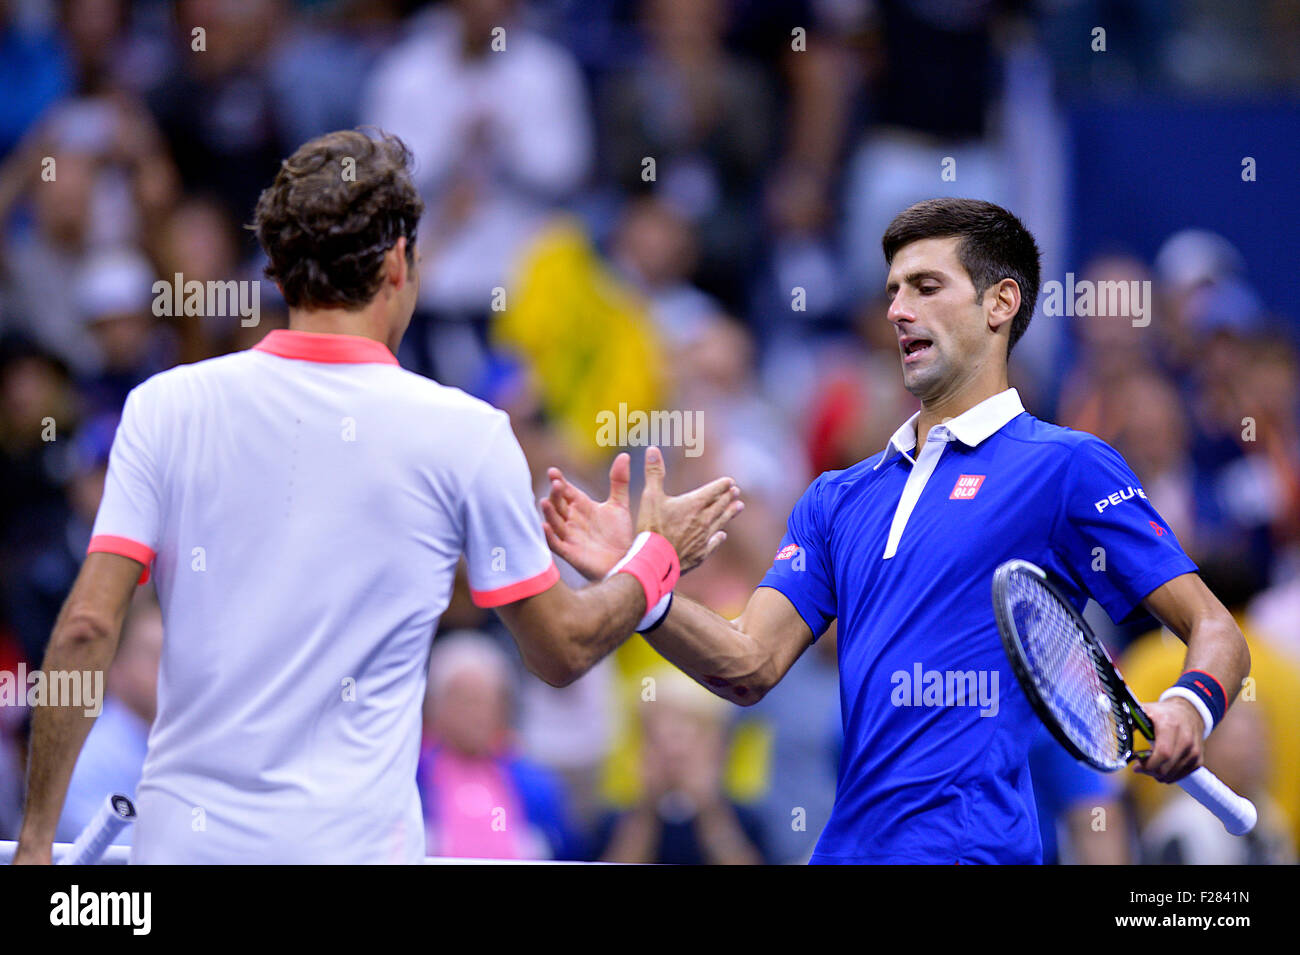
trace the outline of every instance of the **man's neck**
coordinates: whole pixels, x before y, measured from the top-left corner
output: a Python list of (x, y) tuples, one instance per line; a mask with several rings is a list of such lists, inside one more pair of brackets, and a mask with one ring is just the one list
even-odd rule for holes
[(388, 345), (388, 323), (376, 310), (368, 308), (357, 311), (333, 308), (321, 309), (291, 309), (289, 313), (289, 326), (291, 330), (316, 333), (343, 334), (367, 338)]
[(1008, 389), (1009, 385), (1005, 373), (991, 382), (974, 383), (953, 393), (940, 396), (930, 401), (923, 399), (923, 407), (917, 422), (917, 448), (925, 442), (931, 428), (951, 418), (955, 418), (984, 401)]

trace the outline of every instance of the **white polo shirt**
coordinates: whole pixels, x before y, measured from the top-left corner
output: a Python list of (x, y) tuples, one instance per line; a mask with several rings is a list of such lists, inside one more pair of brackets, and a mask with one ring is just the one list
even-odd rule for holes
[(558, 579), (535, 509), (528, 467), (504, 411), (402, 369), (384, 344), (352, 336), (274, 330), (251, 351), (170, 369), (137, 386), (125, 404), (90, 548), (136, 559), (155, 575), (165, 626), (157, 711), (139, 790), (133, 863), (415, 863), (424, 857), (423, 819), (415, 779), (428, 654), (438, 619), (449, 603), (458, 559), (465, 554), (473, 600), (482, 607), (500, 606), (544, 591)]

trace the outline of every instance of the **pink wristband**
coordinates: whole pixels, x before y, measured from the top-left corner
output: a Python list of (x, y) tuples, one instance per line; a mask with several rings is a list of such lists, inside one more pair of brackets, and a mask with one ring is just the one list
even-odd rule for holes
[(645, 592), (647, 614), (675, 587), (680, 575), (680, 566), (677, 553), (667, 539), (655, 532), (642, 532), (636, 538), (626, 554), (611, 571), (609, 576), (621, 572), (630, 574), (636, 578)]

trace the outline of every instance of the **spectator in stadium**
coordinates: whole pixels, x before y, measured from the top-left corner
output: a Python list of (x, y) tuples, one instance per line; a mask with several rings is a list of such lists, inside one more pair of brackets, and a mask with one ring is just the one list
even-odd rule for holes
[(1044, 864), (1127, 864), (1132, 861), (1128, 817), (1121, 802), (1122, 786), (1116, 779), (1079, 764), (1057, 741), (1045, 727), (1040, 727), (1030, 748), (1029, 758), (1038, 821), (1042, 842)]
[[(789, 186), (795, 194), (815, 197), (814, 206), (829, 198), (840, 164), (851, 96), (861, 72), (856, 67), (854, 45), (863, 40), (871, 12), (870, 4), (827, 4), (812, 0), (732, 0), (725, 48), (773, 75), (779, 119), (781, 154), (775, 165), (777, 174), (768, 181), (769, 192), (780, 194)], [(794, 221), (778, 214), (775, 221), (778, 234)], [(777, 198), (777, 205), (801, 218), (804, 212)], [(799, 182), (785, 179), (786, 173), (794, 173)]]
[(720, 319), (710, 324), (690, 349), (678, 356), (674, 405), (695, 416), (697, 435), (695, 446), (665, 449), (665, 455), (678, 478), (688, 483), (720, 473), (731, 475), (746, 491), (746, 521), (732, 530), (713, 561), (701, 567), (696, 579), (688, 582), (702, 598), (710, 584), (732, 578), (723, 585), (731, 594), (710, 606), (733, 606), (738, 614), (748, 593), (747, 581), (767, 567), (766, 555), (780, 542), (783, 518), (799, 494), (804, 475), (789, 465), (800, 456), (799, 441), (781, 405), (766, 398), (756, 377), (756, 343), (750, 331), (735, 319)]
[(1204, 763), (1211, 771), (1231, 789), (1254, 802), (1259, 818), (1252, 831), (1240, 837), (1229, 834), (1220, 822), (1186, 792), (1174, 791), (1141, 833), (1144, 863), (1156, 865), (1294, 865), (1298, 859), (1286, 816), (1268, 791), (1268, 780), (1276, 762), (1266, 718), (1257, 706), (1241, 706), (1232, 708), (1207, 742)]
[[(1039, 31), (1052, 58), (1060, 85), (1075, 95), (1088, 91), (1104, 90), (1116, 95), (1133, 88), (1135, 84), (1156, 83), (1177, 57), (1169, 49), (1181, 17), (1170, 17), (1168, 5), (1163, 2), (1112, 3), (1107, 0), (1075, 0), (1065, 4), (1035, 3)], [(1104, 20), (1108, 28), (1108, 44), (1105, 56), (1100, 56), (1087, 44), (1077, 43), (1077, 37), (1086, 34)]]
[(64, 510), (61, 457), (65, 445), (45, 439), (70, 435), (78, 422), (77, 399), (67, 367), (54, 356), (27, 341), (14, 337), (0, 341), (0, 580), (13, 581), (13, 570), (26, 562), (36, 541), (42, 541), (49, 528), (60, 524)]
[[(1284, 489), (1290, 479), (1291, 455), (1273, 456), (1268, 452), (1276, 447), (1272, 402), (1252, 382), (1258, 364), (1255, 355), (1269, 330), (1258, 295), (1242, 282), (1230, 280), (1200, 287), (1192, 296), (1187, 309), (1198, 343), (1186, 387), (1192, 425), (1192, 448), (1199, 541), (1203, 555), (1222, 561), (1238, 561), (1250, 566), (1262, 582), (1270, 578), (1276, 550), (1273, 524), (1285, 523), (1293, 502)], [(1294, 419), (1295, 409), (1287, 409), (1286, 416)], [(1258, 418), (1266, 416), (1262, 430)]]
[[(767, 68), (775, 93), (780, 154), (769, 161), (762, 193), (764, 260), (749, 267), (752, 321), (765, 339), (778, 335), (783, 350), (807, 345), (806, 336), (839, 329), (848, 317), (842, 308), (847, 304), (834, 235), (838, 212), (835, 193), (853, 98), (861, 86), (860, 51), (853, 48), (863, 39), (872, 10), (869, 4), (826, 4), (809, 0), (735, 0), (726, 45), (751, 63)], [(791, 290), (796, 286), (806, 290), (806, 310), (792, 311)]]
[[(1004, 202), (1008, 188), (999, 151), (1000, 131), (994, 123), (1001, 94), (998, 84), (999, 52), (994, 42), (996, 19), (1012, 5), (1004, 0), (983, 0), (955, 5), (906, 0), (879, 0), (873, 5), (875, 14), (866, 68), (871, 77), (871, 122), (849, 161), (844, 188), (844, 270), (853, 295), (876, 295), (884, 284), (885, 271), (880, 257), (861, 253), (875, 247), (894, 213), (912, 203), (937, 194), (978, 198), (997, 203)], [(946, 168), (953, 173), (953, 178), (941, 178)]]
[(1225, 282), (1239, 281), (1245, 273), (1245, 262), (1239, 250), (1221, 235), (1204, 229), (1183, 229), (1167, 237), (1156, 253), (1154, 264), (1164, 319), (1151, 328), (1158, 342), (1157, 349), (1163, 363), (1172, 368), (1181, 380), (1188, 374), (1203, 340), (1191, 311), (1192, 304), (1206, 287)]
[[(525, 680), (518, 688), (518, 726), (519, 750), (524, 756), (554, 773), (563, 781), (568, 813), (574, 832), (588, 833), (604, 807), (600, 795), (602, 773), (614, 742), (616, 726), (614, 699), (616, 683), (615, 662), (606, 659), (567, 687), (555, 688), (535, 680)], [(581, 576), (566, 568), (561, 572), (577, 586)]]
[(581, 185), (590, 167), (593, 144), (584, 80), (571, 54), (530, 29), (518, 16), (515, 0), (460, 0), (415, 16), (405, 39), (378, 59), (364, 95), (360, 118), (402, 138), (416, 155), (415, 182), (428, 209), (420, 226), (424, 261), (420, 300), (402, 356), (409, 366), (446, 384), (474, 388), (487, 362), (484, 338), (495, 289), (508, 286), (519, 252), (556, 207)]
[(417, 772), (425, 814), (428, 854), (440, 856), (515, 859), (576, 859), (578, 852), (569, 824), (563, 784), (554, 773), (516, 753), (511, 726), (514, 695), (514, 671), (509, 658), (492, 639), (476, 631), (459, 631), (440, 636), (431, 652), (426, 703), (426, 739)]
[(1300, 667), (1300, 573), (1296, 568), (1293, 557), (1287, 568), (1286, 576), (1272, 586), (1260, 593), (1251, 601), (1247, 613), (1258, 629), (1261, 638), (1289, 658), (1295, 666)]
[(672, 353), (673, 361), (687, 353), (714, 323), (722, 320), (724, 311), (717, 299), (699, 289), (691, 281), (698, 259), (698, 243), (695, 230), (688, 218), (671, 204), (651, 195), (630, 199), (619, 214), (611, 241), (611, 258), (613, 267), (647, 299), (656, 328)]
[(641, 796), (632, 810), (609, 814), (598, 828), (594, 841), (595, 857), (605, 862), (672, 864), (760, 864), (766, 861), (762, 822), (753, 810), (729, 801), (723, 787), (727, 734), (725, 705), (674, 670), (660, 668), (649, 678), (653, 691), (643, 689), (640, 710), (642, 740), (640, 760)]
[(764, 166), (774, 150), (775, 120), (770, 83), (762, 71), (733, 54), (722, 43), (727, 24), (726, 5), (719, 0), (644, 0), (639, 10), (646, 43), (645, 53), (625, 70), (613, 75), (602, 92), (601, 111), (604, 118), (605, 176), (628, 194), (652, 193), (692, 221), (698, 231), (700, 255), (697, 272), (700, 285), (736, 311), (745, 305), (748, 265), (758, 250), (758, 234), (748, 226), (745, 210), (759, 198)]
[(127, 43), (126, 29), (130, 5), (126, 0), (57, 0), (56, 5), (62, 32), (63, 47), (70, 60), (72, 78), (78, 93), (85, 95), (96, 95), (120, 85)]
[(400, 11), (413, 5), (407, 2), (347, 2), (317, 3), (310, 16), (282, 16), (277, 22), (277, 30), (269, 53), (268, 73), (277, 116), (291, 142), (302, 142), (333, 129), (353, 127), (357, 124), (367, 78), (377, 58), (401, 40)]
[(1133, 372), (1113, 383), (1117, 400), (1107, 430), (1113, 437), (1115, 446), (1130, 462), (1148, 497), (1164, 517), (1184, 547), (1195, 557), (1198, 553), (1192, 461), (1190, 454), (1187, 415), (1175, 386), (1157, 373)]
[(3, 262), (6, 309), (5, 322), (9, 329), (32, 339), (77, 370), (92, 371), (97, 365), (96, 348), (80, 324), (74, 290), (67, 277), (77, 271), (86, 258), (89, 239), (91, 197), (94, 187), (94, 160), (89, 156), (69, 152), (57, 158), (57, 178), (29, 194), (33, 201), (33, 223), (22, 228), (11, 226), (7, 215), (19, 198), (28, 195), (31, 185), (39, 179), (39, 153), (45, 153), (44, 146), (22, 146), (0, 170), (0, 222), (5, 225)]
[(102, 495), (112, 441), (117, 424), (117, 413), (104, 413), (85, 422), (75, 432), (48, 445), (64, 451), (59, 457), (60, 474), (66, 473), (63, 489), (66, 503), (51, 512), (15, 546), (4, 577), (3, 592), (6, 611), (30, 667), (41, 665), (50, 632), (83, 560)]
[(3, 0), (0, 4), (0, 86), (8, 94), (0, 100), (0, 157), (4, 157), (17, 145), (24, 133), (48, 107), (68, 93), (73, 83), (68, 54), (61, 43), (52, 16), (41, 19), (22, 15), (14, 2)]
[[(182, 276), (182, 282), (226, 282), (243, 278), (235, 229), (223, 204), (210, 196), (192, 195), (181, 200), (156, 230), (154, 243), (159, 270), (171, 289), (177, 275)], [(179, 363), (187, 363), (255, 344), (256, 340), (243, 342), (241, 332), (251, 331), (259, 338), (268, 330), (262, 324), (245, 330), (238, 315), (173, 315), (166, 320), (177, 339)], [(267, 300), (274, 291), (273, 283), (262, 281), (258, 285), (263, 294), (261, 307), (266, 310)]]
[(121, 409), (130, 391), (153, 374), (175, 364), (175, 344), (169, 329), (157, 327), (152, 311), (155, 296), (152, 290), (155, 276), (153, 267), (143, 255), (128, 249), (100, 252), (90, 258), (75, 279), (77, 302), (81, 317), (98, 350), (99, 370), (79, 381), (79, 388), (89, 409), (95, 412), (116, 412)]
[[(121, 793), (133, 799), (143, 769), (148, 736), (157, 707), (157, 686), (163, 639), (162, 615), (153, 594), (142, 590), (125, 622), (120, 649), (105, 676), (103, 708), (77, 759), (56, 833), (57, 841), (73, 842), (111, 793)], [(114, 844), (130, 845), (132, 830), (128, 825), (116, 837)]]
[(169, 201), (171, 183), (165, 153), (157, 152), (145, 114), (116, 101), (76, 100), (56, 106), (0, 167), (0, 235), (4, 235), (0, 286), (7, 308), (3, 322), (52, 351), (82, 373), (96, 368), (95, 350), (82, 330), (74, 284), (69, 280), (98, 248), (135, 240), (142, 217), (159, 212)]
[[(1066, 319), (1075, 335), (1078, 350), (1071, 368), (1062, 381), (1058, 413), (1061, 423), (1078, 430), (1085, 430), (1112, 443), (1128, 408), (1123, 386), (1128, 378), (1158, 365), (1153, 354), (1149, 326), (1163, 324), (1148, 313), (1141, 317), (1131, 296), (1125, 295), (1113, 302), (1123, 314), (1078, 316)], [(1126, 283), (1118, 288), (1139, 288), (1128, 283), (1150, 282), (1152, 276), (1143, 262), (1128, 255), (1110, 254), (1100, 256), (1086, 265), (1079, 276), (1079, 287), (1107, 288), (1100, 283)]]
[[(1261, 584), (1252, 568), (1240, 562), (1202, 562), (1200, 571), (1207, 583), (1233, 613), (1248, 644), (1252, 662), (1250, 674), (1233, 709), (1260, 709), (1260, 721), (1244, 728), (1258, 725), (1267, 740), (1268, 778), (1255, 777), (1253, 768), (1244, 780), (1257, 789), (1262, 786), (1272, 802), (1281, 807), (1288, 823), (1291, 846), (1300, 846), (1300, 738), (1294, 730), (1300, 723), (1300, 665), (1259, 633), (1255, 620), (1244, 610)], [(1181, 644), (1172, 635), (1158, 629), (1135, 641), (1118, 660), (1122, 673), (1139, 700), (1154, 700), (1182, 668)], [(1137, 773), (1124, 774), (1135, 805), (1139, 832), (1143, 830), (1175, 791)]]
[(769, 731), (770, 749), (765, 792), (757, 805), (772, 860), (784, 864), (803, 864), (811, 857), (817, 839), (829, 818), (833, 802), (841, 729), (835, 633), (829, 632), (793, 666), (780, 686), (745, 714), (763, 721)]
[(761, 269), (751, 287), (751, 305), (755, 327), (778, 349), (807, 348), (812, 338), (845, 334), (851, 323), (848, 288), (841, 275), (838, 252), (832, 238), (833, 211), (823, 178), (809, 167), (793, 167), (783, 170), (766, 191), (764, 206), (770, 239)]
[[(298, 144), (290, 141), (269, 75), (268, 52), (278, 32), (278, 4), (270, 0), (246, 0), (238, 3), (183, 0), (175, 5), (175, 28), (169, 48), (180, 51), (170, 71), (148, 90), (145, 98), (165, 137), (186, 191), (207, 190), (221, 199), (234, 221), (247, 222), (263, 185), (274, 176), (281, 157)], [(252, 249), (251, 237), (245, 237), (246, 248)]]
[(1250, 340), (1251, 373), (1246, 380), (1246, 403), (1242, 422), (1243, 438), (1254, 437), (1250, 443), (1266, 462), (1275, 507), (1271, 511), (1270, 530), (1275, 559), (1274, 570), (1282, 559), (1296, 559), (1296, 545), (1300, 543), (1300, 373), (1300, 359), (1297, 355), (1296, 339), (1280, 320), (1270, 319), (1267, 332)]
[[(124, 95), (66, 100), (53, 107), (0, 168), (0, 233), (3, 237), (3, 273), (0, 280), (14, 329), (32, 337), (83, 374), (98, 370), (99, 357), (93, 343), (81, 326), (82, 303), (77, 300), (74, 277), (98, 251), (143, 243), (146, 223), (158, 221), (172, 207), (177, 183), (174, 167), (156, 128), (141, 104)], [(30, 200), (30, 218), (17, 214), (27, 209)]]

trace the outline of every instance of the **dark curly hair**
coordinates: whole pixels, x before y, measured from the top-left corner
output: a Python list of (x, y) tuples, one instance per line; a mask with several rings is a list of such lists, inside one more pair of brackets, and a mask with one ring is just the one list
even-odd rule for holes
[(886, 229), (881, 241), (886, 261), (890, 264), (899, 249), (921, 239), (959, 237), (957, 256), (974, 284), (977, 305), (989, 287), (1005, 278), (1013, 279), (1020, 289), (1021, 305), (1010, 325), (1008, 354), (1024, 334), (1033, 315), (1040, 284), (1040, 254), (1032, 235), (1014, 214), (990, 202), (961, 198), (939, 198), (919, 202), (898, 214)]
[(359, 309), (374, 297), (382, 281), (380, 269), (384, 255), (403, 235), (407, 240), (406, 256), (413, 266), (416, 228), (424, 207), (410, 176), (412, 153), (399, 138), (376, 130), (372, 134), (359, 129), (335, 131), (308, 141), (283, 162), (271, 186), (261, 192), (250, 228), (270, 260), (264, 274), (278, 283), (289, 307)]

